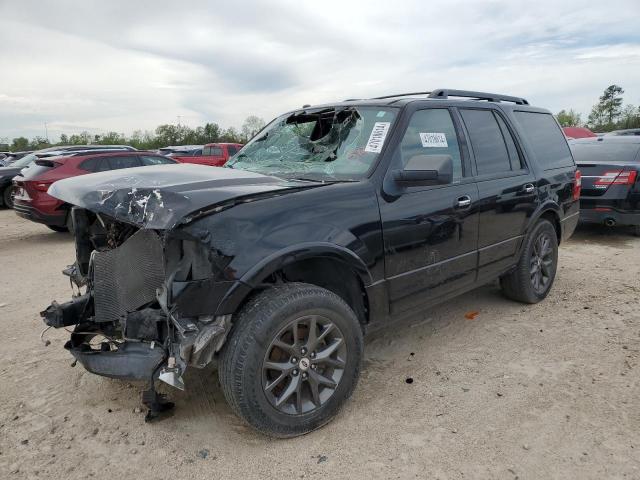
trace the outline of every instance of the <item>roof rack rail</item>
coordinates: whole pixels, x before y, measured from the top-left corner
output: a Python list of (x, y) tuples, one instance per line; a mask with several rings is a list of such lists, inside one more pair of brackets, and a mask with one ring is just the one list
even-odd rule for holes
[(429, 98), (446, 99), (450, 96), (455, 97), (472, 98), (480, 100), (485, 100), (495, 102), (505, 101), (514, 103), (520, 105), (529, 105), (529, 102), (525, 98), (504, 95), (491, 93), (471, 91), (450, 89), (437, 89), (429, 93)]
[(410, 96), (419, 95), (428, 95), (432, 92), (413, 92), (411, 93), (404, 93), (391, 95), (387, 95), (378, 97), (373, 97), (372, 100), (380, 100), (398, 97)]

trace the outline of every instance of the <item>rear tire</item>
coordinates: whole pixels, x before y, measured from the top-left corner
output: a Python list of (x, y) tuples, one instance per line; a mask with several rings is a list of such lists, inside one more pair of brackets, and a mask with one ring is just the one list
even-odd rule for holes
[(5, 208), (12, 209), (13, 207), (13, 187), (11, 186), (7, 186), (4, 190), (2, 195), (3, 199), (3, 204)]
[(506, 297), (520, 302), (532, 304), (537, 303), (547, 296), (553, 284), (556, 275), (558, 256), (557, 234), (553, 225), (548, 220), (540, 219), (526, 239), (524, 248), (515, 270), (501, 277), (500, 284)]
[(60, 233), (66, 233), (69, 231), (67, 227), (65, 226), (46, 225), (47, 227), (55, 232)]
[(302, 435), (321, 427), (332, 419), (352, 393), (357, 383), (363, 354), (363, 334), (358, 320), (352, 309), (337, 295), (323, 288), (303, 283), (292, 283), (273, 287), (259, 293), (244, 306), (234, 320), (234, 327), (221, 353), (219, 369), (219, 379), (225, 396), (232, 409), (252, 427), (267, 435), (283, 438)]

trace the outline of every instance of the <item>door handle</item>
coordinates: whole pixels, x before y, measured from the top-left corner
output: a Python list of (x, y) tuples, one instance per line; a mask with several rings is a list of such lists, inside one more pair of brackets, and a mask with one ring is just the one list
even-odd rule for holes
[(459, 197), (456, 202), (456, 207), (459, 208), (468, 208), (471, 204), (471, 200), (470, 196), (466, 195)]
[(523, 191), (526, 193), (532, 193), (535, 191), (535, 187), (533, 184), (529, 183), (523, 186)]

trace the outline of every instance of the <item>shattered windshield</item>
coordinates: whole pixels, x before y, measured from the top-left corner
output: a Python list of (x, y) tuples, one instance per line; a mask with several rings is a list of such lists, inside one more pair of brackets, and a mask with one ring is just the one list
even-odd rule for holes
[(377, 159), (396, 115), (396, 109), (373, 107), (338, 107), (300, 111), (277, 118), (254, 138), (227, 163), (225, 167), (281, 177), (323, 181), (355, 180), (363, 178)]

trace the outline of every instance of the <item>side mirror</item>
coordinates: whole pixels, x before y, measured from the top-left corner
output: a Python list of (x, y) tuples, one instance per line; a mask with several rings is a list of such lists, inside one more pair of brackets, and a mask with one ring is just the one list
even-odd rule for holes
[(451, 183), (453, 180), (453, 158), (449, 155), (417, 155), (410, 158), (403, 170), (394, 170), (392, 173), (394, 181), (399, 184), (406, 187), (411, 186), (425, 186)]

